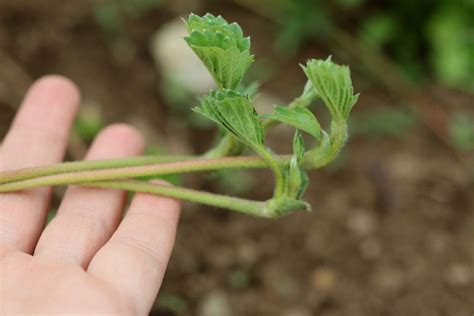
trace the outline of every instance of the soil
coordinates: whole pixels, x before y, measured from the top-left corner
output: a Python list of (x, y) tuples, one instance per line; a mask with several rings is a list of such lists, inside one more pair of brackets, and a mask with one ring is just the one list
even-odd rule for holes
[[(304, 198), (313, 206), (313, 212), (293, 214), (281, 219), (268, 221), (196, 205), (185, 204), (175, 250), (153, 315), (276, 315), (295, 316), (318, 315), (360, 315), (473, 316), (474, 310), (474, 182), (471, 172), (453, 154), (453, 150), (442, 144), (420, 123), (406, 132), (388, 137), (354, 136), (339, 160), (329, 167), (311, 174), (311, 185)], [(82, 88), (84, 103), (99, 108), (107, 122), (125, 121), (134, 124), (144, 132), (150, 142), (166, 146), (173, 152), (193, 152), (210, 142), (210, 132), (190, 129), (180, 117), (170, 111), (158, 87), (162, 79), (149, 52), (149, 39), (155, 30), (176, 16), (176, 4), (172, 10), (166, 7), (150, 11), (140, 18), (125, 17), (125, 35), (113, 42), (101, 31), (94, 18), (92, 4), (88, 1), (16, 1), (0, 0), (0, 132), (3, 136), (28, 85), (36, 78), (48, 73), (59, 73), (71, 77)], [(297, 94), (305, 80), (297, 65), (308, 57), (324, 57), (328, 52), (316, 43), (309, 43), (297, 57), (276, 62), (272, 79), (263, 85), (263, 90), (285, 100)], [(238, 7), (226, 3), (212, 7), (200, 6), (204, 12), (208, 9), (240, 22), (255, 44), (257, 58), (271, 60), (275, 27), (268, 21)], [(357, 90), (363, 90), (356, 112), (401, 103), (356, 72), (353, 79)], [(472, 113), (473, 95), (435, 85), (425, 88), (432, 93), (433, 88), (439, 99), (448, 100), (448, 112), (462, 106)], [(272, 192), (270, 180), (257, 180), (242, 191), (244, 196), (264, 199)], [(205, 177), (186, 180), (194, 185), (213, 190), (224, 190)], [(277, 130), (269, 144), (281, 143), (281, 137), (291, 137), (286, 130)], [(269, 179), (266, 175), (257, 179)]]

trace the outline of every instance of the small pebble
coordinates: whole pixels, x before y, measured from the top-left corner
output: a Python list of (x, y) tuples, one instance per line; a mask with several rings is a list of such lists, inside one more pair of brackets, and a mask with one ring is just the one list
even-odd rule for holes
[(392, 294), (398, 291), (403, 285), (404, 281), (402, 272), (396, 269), (392, 268), (384, 268), (386, 269), (381, 269), (374, 274), (373, 278), (373, 282), (376, 288), (388, 294)]
[(446, 279), (448, 283), (454, 286), (466, 286), (470, 285), (470, 284), (473, 279), (473, 273), (472, 269), (470, 269), (468, 265), (460, 263), (455, 263), (457, 264), (452, 264), (448, 269), (446, 275)]
[(358, 209), (360, 210), (354, 210), (349, 213), (347, 223), (347, 227), (355, 234), (359, 236), (366, 236), (374, 232), (377, 224), (375, 219), (373, 215), (368, 212), (370, 211)]
[(240, 263), (248, 265), (252, 265), (256, 263), (258, 259), (259, 255), (259, 251), (256, 244), (251, 241), (247, 241), (249, 242), (242, 242), (239, 246), (237, 250), (237, 257)]
[(337, 280), (337, 276), (335, 270), (330, 267), (324, 266), (323, 267), (319, 267), (313, 271), (312, 276), (312, 284), (314, 288), (320, 291), (325, 292), (329, 292), (333, 290), (336, 285)]
[(232, 316), (232, 312), (227, 296), (225, 292), (220, 290), (216, 290), (209, 293), (203, 300), (200, 304), (198, 310), (199, 310), (198, 315), (201, 316)]
[(287, 310), (288, 311), (283, 312), (282, 316), (312, 316), (313, 314), (307, 309), (303, 307), (293, 307)]
[(381, 255), (382, 251), (382, 249), (380, 243), (375, 239), (371, 238), (371, 239), (364, 240), (360, 245), (360, 250), (363, 256), (368, 259), (373, 259), (377, 258)]
[(200, 94), (206, 93), (215, 87), (214, 81), (208, 71), (199, 59), (182, 38), (187, 35), (187, 30), (181, 19), (177, 19), (164, 25), (154, 34), (150, 43), (151, 47), (151, 52), (157, 65), (157, 69), (168, 81), (176, 82), (182, 87), (191, 93)]

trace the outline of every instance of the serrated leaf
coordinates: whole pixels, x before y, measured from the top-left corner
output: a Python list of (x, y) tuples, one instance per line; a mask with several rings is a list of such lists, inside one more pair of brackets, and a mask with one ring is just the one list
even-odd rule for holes
[(200, 107), (194, 108), (195, 111), (207, 117), (235, 136), (239, 140), (246, 145), (252, 148), (262, 148), (264, 141), (263, 127), (250, 99), (249, 98), (231, 90), (225, 90), (223, 91), (212, 91), (209, 95), (202, 98)]
[(306, 132), (313, 136), (318, 140), (320, 140), (321, 134), (321, 128), (319, 123), (313, 113), (308, 109), (304, 107), (299, 106), (293, 107), (275, 106), (273, 114), (264, 115), (264, 117), (281, 122), (287, 124), (291, 125), (302, 131)]
[(210, 14), (200, 17), (191, 13), (187, 21), (185, 21), (189, 34), (185, 39), (188, 44), (200, 59), (209, 71), (220, 88), (225, 89), (236, 89), (244, 76), (248, 68), (253, 63), (254, 58), (250, 51), (250, 37), (244, 37), (241, 27), (236, 23), (229, 23), (220, 16), (216, 17)]
[(347, 120), (350, 111), (357, 101), (359, 94), (354, 95), (352, 83), (350, 75), (350, 71), (348, 67), (338, 65), (332, 62), (330, 57), (325, 60), (317, 60), (313, 59), (308, 61), (306, 67), (302, 66), (305, 73), (308, 78), (313, 84), (318, 94), (322, 99), (327, 107), (333, 119), (342, 120)]

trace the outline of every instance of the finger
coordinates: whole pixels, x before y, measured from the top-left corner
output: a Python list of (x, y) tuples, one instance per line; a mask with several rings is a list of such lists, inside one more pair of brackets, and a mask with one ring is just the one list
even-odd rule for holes
[(137, 194), (121, 224), (108, 242), (103, 246), (92, 260), (88, 271), (92, 274), (114, 286), (125, 297), (130, 300), (137, 310), (137, 314), (144, 314), (148, 313), (155, 299), (162, 281), (174, 244), (176, 231), (180, 210), (180, 203), (173, 199), (146, 194)]
[[(85, 269), (93, 256), (98, 250), (110, 237), (117, 227), (126, 199), (126, 192), (119, 190), (91, 188), (72, 186), (67, 191), (58, 211), (57, 215), (47, 227), (41, 236), (35, 251), (36, 256), (46, 256), (79, 264)], [(139, 132), (124, 124), (119, 124), (108, 127), (100, 134), (92, 146), (86, 160), (120, 158), (139, 154), (143, 151), (144, 141)]]
[[(65, 78), (58, 76), (48, 76), (39, 80), (31, 87), (24, 100), (0, 149), (0, 171), (55, 163), (62, 160), (66, 147), (71, 126), (78, 108), (80, 96), (77, 88), (72, 82)], [(30, 254), (43, 227), (48, 207), (51, 189), (47, 188), (38, 188), (14, 193), (0, 194), (0, 242), (4, 242)]]

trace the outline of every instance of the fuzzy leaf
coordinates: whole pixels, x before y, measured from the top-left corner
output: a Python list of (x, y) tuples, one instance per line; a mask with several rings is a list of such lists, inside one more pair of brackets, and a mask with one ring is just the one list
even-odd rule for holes
[(193, 109), (197, 112), (207, 117), (235, 136), (239, 140), (246, 145), (252, 148), (262, 148), (264, 141), (263, 127), (250, 99), (249, 98), (231, 90), (225, 90), (223, 91), (213, 91), (207, 96), (201, 99), (201, 106)]
[(304, 157), (305, 152), (305, 148), (304, 141), (300, 132), (297, 130), (295, 133), (293, 140), (293, 155), (290, 160), (289, 164), (286, 166), (285, 175), (285, 181), (287, 182), (286, 189), (286, 194), (290, 197), (300, 199), (306, 189), (308, 185), (309, 180), (306, 172), (300, 165)]
[(303, 159), (305, 151), (305, 147), (304, 140), (300, 132), (297, 130), (295, 133), (293, 140), (293, 154), (296, 158), (299, 163), (302, 159)]
[(308, 61), (306, 67), (302, 66), (305, 73), (308, 78), (313, 84), (318, 94), (322, 99), (327, 107), (333, 119), (342, 120), (347, 120), (347, 119), (352, 108), (357, 101), (359, 94), (354, 95), (352, 83), (350, 75), (350, 69), (346, 66), (341, 66), (336, 64), (331, 61), (331, 56), (327, 60), (317, 60), (313, 59)]
[(236, 23), (229, 23), (220, 16), (216, 17), (210, 13), (202, 17), (192, 14), (185, 22), (188, 30), (189, 36), (185, 38), (186, 41), (207, 68), (220, 88), (225, 89), (236, 89), (244, 76), (248, 68), (253, 63), (254, 58), (250, 51), (250, 37), (244, 37), (241, 27)]
[(266, 115), (264, 117), (281, 122), (287, 124), (291, 125), (302, 131), (306, 132), (313, 136), (318, 140), (320, 140), (321, 134), (321, 128), (319, 123), (316, 118), (310, 110), (304, 107), (298, 106), (292, 108), (281, 106), (276, 106), (274, 109), (274, 113)]

